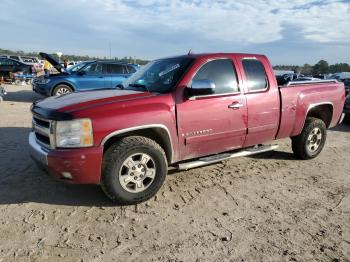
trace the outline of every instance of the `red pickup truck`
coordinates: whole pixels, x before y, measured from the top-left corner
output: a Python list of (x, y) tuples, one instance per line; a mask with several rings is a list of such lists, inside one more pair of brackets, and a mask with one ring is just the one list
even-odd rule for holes
[(344, 85), (335, 80), (325, 81), (292, 82), (279, 87), (268, 58), (262, 55), (230, 53), (216, 53), (214, 54), (191, 54), (152, 61), (112, 90), (92, 91), (68, 94), (49, 98), (32, 103), (33, 129), (29, 136), (29, 142), (33, 159), (40, 164), (45, 166), (54, 177), (72, 183), (99, 184), (110, 199), (120, 204), (132, 204), (147, 200), (155, 194), (164, 182), (169, 166), (182, 170), (209, 164), (235, 157), (259, 153), (275, 149), (277, 145), (261, 145), (274, 140), (291, 137), (293, 151), (297, 158), (304, 159), (314, 158), (321, 152), (326, 140), (326, 129), (333, 127), (342, 121), (345, 94)]

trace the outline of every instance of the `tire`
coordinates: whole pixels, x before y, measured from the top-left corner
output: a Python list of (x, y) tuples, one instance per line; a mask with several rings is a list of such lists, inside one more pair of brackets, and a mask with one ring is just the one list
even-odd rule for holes
[(59, 85), (54, 88), (53, 95), (55, 96), (59, 96), (65, 94), (67, 94), (73, 92), (73, 90), (70, 86), (63, 84), (61, 84)]
[(103, 158), (101, 184), (102, 189), (107, 196), (114, 202), (121, 205), (127, 205), (136, 204), (148, 200), (156, 194), (164, 182), (167, 172), (167, 160), (163, 149), (154, 141), (148, 138), (139, 136), (132, 136), (122, 138), (108, 149), (105, 153)]
[(295, 156), (300, 159), (306, 160), (314, 158), (319, 155), (323, 148), (325, 144), (327, 135), (327, 129), (325, 124), (321, 119), (310, 117), (306, 119), (304, 127), (300, 135), (292, 137), (292, 149)]

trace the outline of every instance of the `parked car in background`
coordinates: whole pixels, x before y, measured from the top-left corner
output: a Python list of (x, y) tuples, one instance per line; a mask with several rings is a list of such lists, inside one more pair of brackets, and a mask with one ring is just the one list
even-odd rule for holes
[(6, 79), (10, 78), (10, 73), (23, 72), (23, 74), (31, 74), (36, 71), (35, 70), (33, 65), (29, 65), (13, 59), (4, 57), (0, 57), (0, 77), (2, 76)]
[(279, 85), (284, 85), (288, 83), (288, 82), (295, 81), (300, 78), (303, 77), (304, 77), (304, 75), (295, 73), (289, 73), (281, 75), (276, 75), (276, 78)]
[[(67, 67), (68, 68), (69, 68), (81, 62), (80, 60), (80, 62), (72, 61), (70, 62), (68, 62)], [(63, 67), (64, 67), (64, 63), (62, 62), (59, 64)]]
[(55, 68), (60, 73), (40, 76), (34, 79), (32, 85), (34, 91), (43, 95), (48, 96), (67, 94), (67, 93), (99, 89), (114, 89), (122, 82), (132, 74), (136, 72), (137, 68), (135, 65), (113, 61), (105, 60), (87, 61), (79, 63), (66, 69), (50, 55), (44, 53), (40, 53), (42, 57), (48, 60)]
[(339, 81), (343, 82), (345, 87), (346, 95), (350, 94), (350, 77), (348, 78), (340, 79)]
[(335, 73), (330, 76), (329, 79), (336, 79), (340, 81), (341, 79), (345, 79), (350, 78), (350, 72), (337, 72), (339, 73)]
[(81, 62), (72, 61), (70, 63), (69, 61), (67, 68), (69, 68)]
[(278, 86), (270, 63), (265, 56), (254, 54), (216, 53), (218, 54), (192, 54), (156, 60), (149, 63), (123, 82), (118, 90), (103, 90), (70, 94), (58, 97), (51, 97), (34, 103), (32, 107), (33, 119), (33, 130), (29, 136), (30, 151), (33, 158), (47, 169), (57, 179), (71, 183), (99, 184), (110, 199), (120, 204), (135, 204), (148, 199), (155, 195), (165, 180), (169, 166), (182, 170), (203, 166), (236, 157), (256, 154), (276, 149), (277, 145), (261, 145), (280, 138), (291, 138), (293, 151), (296, 157), (302, 159), (311, 159), (320, 154), (326, 142), (327, 130), (342, 121), (344, 103), (345, 99), (344, 84), (333, 80), (323, 80), (294, 83), (284, 86)]
[(13, 59), (22, 63), (29, 65), (31, 65), (33, 69), (33, 73), (36, 72), (38, 72), (42, 70), (42, 66), (38, 58), (36, 57), (23, 56), (13, 55), (1, 55), (0, 57), (4, 58), (8, 58)]

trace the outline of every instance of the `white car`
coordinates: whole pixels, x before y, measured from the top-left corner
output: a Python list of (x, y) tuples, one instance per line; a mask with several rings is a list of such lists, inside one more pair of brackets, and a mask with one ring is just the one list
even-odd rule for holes
[(1, 55), (1, 57), (10, 58), (21, 62), (25, 64), (33, 66), (35, 72), (38, 72), (42, 70), (42, 66), (37, 57), (22, 56), (14, 55)]

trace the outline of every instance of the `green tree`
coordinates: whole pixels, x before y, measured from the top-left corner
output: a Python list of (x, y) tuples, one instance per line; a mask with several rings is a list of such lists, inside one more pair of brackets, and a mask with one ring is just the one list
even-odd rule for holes
[(313, 66), (312, 66), (309, 64), (304, 64), (302, 68), (301, 69), (301, 73), (305, 75), (311, 75), (313, 72)]
[(337, 63), (333, 65), (330, 65), (330, 71), (331, 73), (342, 72), (350, 72), (350, 65), (346, 63)]
[(325, 74), (329, 73), (329, 66), (328, 62), (324, 60), (320, 60), (317, 64), (314, 65), (313, 69), (313, 73), (314, 75), (321, 74)]

